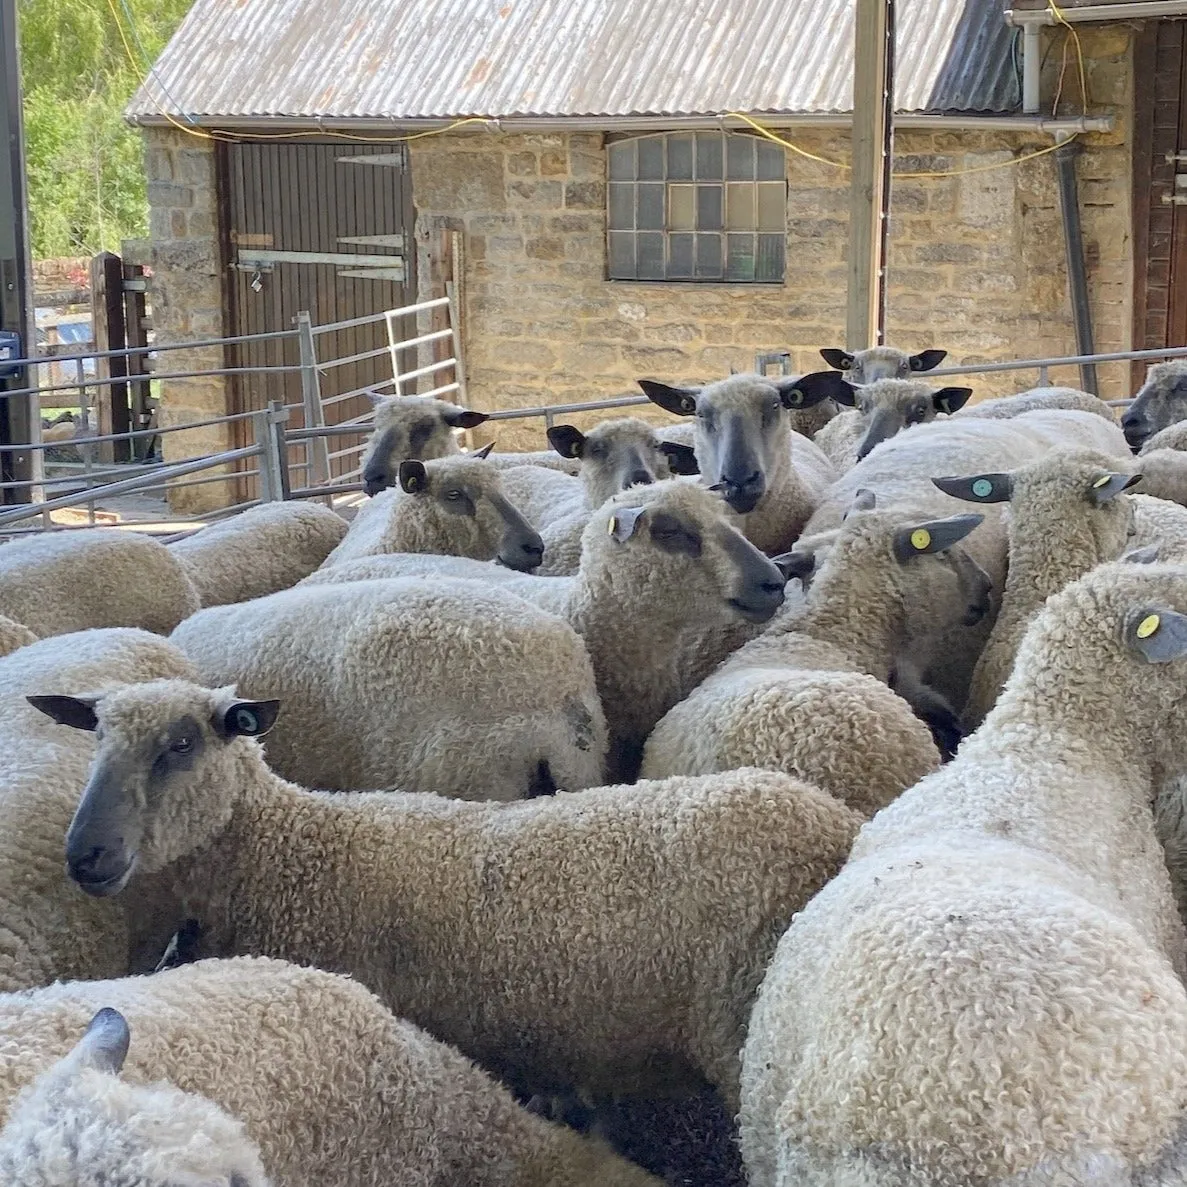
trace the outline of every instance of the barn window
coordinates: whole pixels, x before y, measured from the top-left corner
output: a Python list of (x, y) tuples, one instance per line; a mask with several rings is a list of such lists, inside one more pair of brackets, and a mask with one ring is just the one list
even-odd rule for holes
[(609, 279), (690, 282), (778, 283), (784, 280), (787, 188), (784, 150), (773, 142), (744, 134), (690, 132), (643, 136), (608, 144), (608, 275)]

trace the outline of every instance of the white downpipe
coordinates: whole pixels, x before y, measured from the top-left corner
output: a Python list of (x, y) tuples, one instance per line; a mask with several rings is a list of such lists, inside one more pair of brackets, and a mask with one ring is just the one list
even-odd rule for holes
[(1037, 114), (1040, 110), (1041, 38), (1041, 25), (1036, 22), (1029, 22), (1022, 27), (1023, 39), (1023, 89), (1022, 104), (1024, 114)]

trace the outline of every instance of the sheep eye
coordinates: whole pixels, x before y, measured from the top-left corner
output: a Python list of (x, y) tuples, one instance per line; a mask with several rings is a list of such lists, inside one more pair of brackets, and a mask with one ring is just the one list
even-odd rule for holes
[(456, 489), (445, 492), (445, 499), (448, 501), (455, 502), (459, 500), (463, 497), (463, 491)]
[(191, 752), (194, 747), (193, 739), (187, 736), (180, 738), (173, 742), (170, 746), (171, 751), (178, 754), (186, 754)]

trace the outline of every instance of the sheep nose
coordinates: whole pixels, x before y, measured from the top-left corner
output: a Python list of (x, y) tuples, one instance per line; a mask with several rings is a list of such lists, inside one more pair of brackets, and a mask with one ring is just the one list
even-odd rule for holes
[(627, 486), (642, 485), (649, 485), (654, 483), (654, 479), (652, 475), (645, 470), (640, 469), (632, 472), (627, 476), (626, 483)]
[(741, 514), (746, 514), (754, 509), (765, 491), (765, 479), (761, 471), (755, 471), (740, 481), (728, 476), (723, 477), (722, 485), (725, 501), (735, 511)]
[(538, 561), (542, 560), (544, 552), (544, 548), (542, 543), (537, 541), (526, 541), (521, 546), (521, 550), (529, 557)]

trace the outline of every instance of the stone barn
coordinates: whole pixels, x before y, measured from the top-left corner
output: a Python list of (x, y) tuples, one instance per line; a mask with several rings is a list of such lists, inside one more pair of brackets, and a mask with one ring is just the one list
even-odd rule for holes
[[(460, 299), (470, 404), (490, 410), (634, 393), (637, 376), (700, 382), (753, 365), (756, 353), (789, 350), (796, 369), (819, 368), (818, 347), (844, 344), (853, 0), (414, 0), (360, 4), (342, 0), (198, 0), (127, 112), (143, 130), (148, 168), (156, 326), (167, 340), (287, 328), (299, 308), (326, 323), (442, 294), (444, 242)], [(888, 341), (913, 349), (945, 347), (954, 361), (989, 361), (1076, 353), (1076, 305), (1098, 351), (1187, 341), (1187, 224), (1182, 224), (1173, 158), (1180, 146), (1185, 3), (1063, 3), (1064, 25), (1034, 0), (897, 0), (894, 176), (889, 230)], [(297, 378), (241, 381), (169, 381), (164, 414), (176, 421), (259, 407)], [(336, 371), (337, 390), (351, 391), (383, 375), (383, 357)], [(501, 425), (499, 447), (539, 446), (539, 420)], [(1101, 395), (1125, 395), (1133, 378), (1128, 364), (1099, 368)], [(183, 435), (173, 449), (216, 448), (234, 443), (220, 428)], [(1087, 282), (1078, 299), (1067, 283), (1069, 250), (1083, 261)], [(1076, 185), (1070, 204), (1059, 197), (1060, 143)], [(1001, 374), (976, 381), (983, 394), (1014, 390), (1017, 379)], [(365, 351), (366, 334), (340, 342), (338, 354)]]

